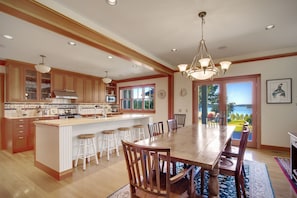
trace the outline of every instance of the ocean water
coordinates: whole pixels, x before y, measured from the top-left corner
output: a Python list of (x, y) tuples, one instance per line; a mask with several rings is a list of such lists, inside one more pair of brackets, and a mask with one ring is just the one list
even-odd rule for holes
[(246, 105), (242, 106), (244, 105), (240, 106), (235, 106), (234, 109), (233, 113), (244, 114), (244, 115), (248, 114), (248, 115), (252, 114), (252, 108), (248, 107), (250, 106), (244, 106)]
[[(236, 105), (238, 106), (234, 106), (234, 109), (232, 113), (236, 113), (246, 115), (246, 114), (251, 115), (252, 113), (252, 108), (250, 106), (252, 105)], [(208, 112), (211, 112), (212, 107), (210, 106), (208, 106)], [(202, 110), (202, 108), (199, 108), (200, 113)]]

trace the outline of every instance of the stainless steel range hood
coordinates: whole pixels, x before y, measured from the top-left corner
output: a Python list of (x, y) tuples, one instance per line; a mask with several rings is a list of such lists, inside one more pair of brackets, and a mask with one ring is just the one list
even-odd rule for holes
[(53, 93), (54, 93), (54, 97), (58, 99), (78, 99), (78, 96), (76, 92), (72, 90), (54, 90)]

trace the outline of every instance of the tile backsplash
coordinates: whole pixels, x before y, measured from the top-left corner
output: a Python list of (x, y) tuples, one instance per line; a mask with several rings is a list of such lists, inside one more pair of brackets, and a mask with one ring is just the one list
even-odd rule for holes
[(109, 113), (113, 111), (112, 105), (106, 104), (82, 104), (64, 103), (58, 102), (60, 103), (5, 103), (4, 106), (4, 116), (6, 117), (39, 116), (58, 115), (68, 113), (85, 115), (90, 114), (98, 114)]

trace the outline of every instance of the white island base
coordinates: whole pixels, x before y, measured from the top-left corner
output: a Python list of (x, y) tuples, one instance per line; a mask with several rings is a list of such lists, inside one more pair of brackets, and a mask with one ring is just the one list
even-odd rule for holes
[[(64, 179), (66, 177), (72, 176), (73, 168), (73, 161), (76, 157), (78, 146), (78, 142), (77, 135), (82, 134), (95, 133), (97, 142), (97, 151), (99, 151), (99, 141), (101, 138), (101, 131), (109, 129), (116, 129), (120, 127), (132, 127), (133, 125), (140, 124), (147, 126), (150, 120), (150, 116), (146, 115), (118, 115), (113, 117), (101, 118), (81, 118), (69, 119), (35, 121), (36, 128), (35, 149), (35, 166), (41, 169), (58, 180)], [(148, 137), (147, 127), (145, 127), (146, 131), (146, 137)]]

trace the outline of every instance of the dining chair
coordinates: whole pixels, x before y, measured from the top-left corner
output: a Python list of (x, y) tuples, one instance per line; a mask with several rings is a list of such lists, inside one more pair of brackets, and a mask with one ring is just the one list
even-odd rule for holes
[(248, 140), (248, 137), (250, 132), (248, 127), (243, 127), (242, 133), (239, 146), (239, 150), (238, 154), (234, 157), (226, 156), (222, 155), (220, 160), (220, 164), (219, 168), (220, 174), (231, 176), (235, 176), (235, 183), (236, 187), (237, 197), (241, 197), (241, 191), (243, 195), (243, 197), (246, 197), (245, 187), (244, 185), (243, 164), (244, 156)]
[(167, 122), (168, 128), (168, 132), (172, 132), (177, 131), (178, 128), (177, 121), (176, 119), (168, 119)]
[[(123, 150), (124, 154), (129, 178), (131, 197), (144, 197), (152, 195), (167, 197), (178, 197), (187, 191), (188, 195), (193, 196), (195, 192), (194, 187), (194, 166), (187, 167), (187, 169), (184, 169), (176, 175), (172, 176), (170, 174), (170, 148), (166, 148), (147, 146), (138, 145), (134, 143), (122, 140)], [(162, 172), (160, 168), (161, 162), (162, 157), (162, 161), (166, 161), (166, 171)]]
[[(228, 146), (230, 147), (226, 147), (224, 151), (222, 153), (223, 156), (230, 157), (238, 157), (239, 153), (239, 147), (237, 146)], [(249, 124), (247, 121), (246, 123), (244, 123), (243, 127), (243, 131), (246, 130)], [(243, 176), (246, 176), (246, 174), (244, 170), (244, 165), (242, 162), (242, 166)], [(244, 133), (241, 133), (241, 137), (240, 139), (242, 138), (242, 134)]]
[(160, 122), (148, 123), (148, 129), (150, 137), (151, 137), (165, 133), (164, 132), (164, 128), (163, 123), (162, 121), (158, 121)]
[(174, 114), (174, 119), (176, 119), (178, 128), (180, 127), (184, 127), (185, 126), (186, 114)]

